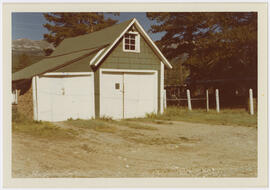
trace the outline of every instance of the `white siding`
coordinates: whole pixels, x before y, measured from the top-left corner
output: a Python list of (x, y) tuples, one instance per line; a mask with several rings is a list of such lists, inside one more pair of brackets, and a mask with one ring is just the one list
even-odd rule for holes
[(94, 109), (94, 79), (93, 74), (88, 74), (82, 73), (81, 77), (79, 72), (77, 75), (71, 74), (62, 73), (57, 75), (50, 73), (38, 78), (37, 83), (37, 89), (33, 88), (33, 92), (37, 90), (36, 98), (37, 98), (36, 106), (38, 118), (37, 120), (48, 121), (61, 121), (66, 120), (70, 118), (75, 119), (88, 119), (93, 118), (95, 114)]

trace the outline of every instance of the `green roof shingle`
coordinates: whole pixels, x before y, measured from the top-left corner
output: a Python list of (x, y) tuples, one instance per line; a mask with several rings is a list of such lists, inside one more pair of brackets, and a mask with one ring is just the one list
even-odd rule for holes
[(92, 33), (64, 39), (51, 55), (38, 62), (12, 74), (12, 81), (16, 81), (25, 79), (29, 79), (36, 75), (42, 74), (46, 72), (51, 72), (57, 70), (62, 67), (76, 62), (88, 56), (89, 56), (89, 61), (85, 62), (90, 66), (89, 63), (91, 59), (99, 50), (112, 44), (123, 31), (131, 23), (132, 19), (118, 24), (116, 24), (110, 27)]

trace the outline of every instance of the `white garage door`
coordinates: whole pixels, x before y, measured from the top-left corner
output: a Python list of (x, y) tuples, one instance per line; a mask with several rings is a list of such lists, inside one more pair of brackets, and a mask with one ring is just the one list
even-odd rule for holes
[(37, 81), (37, 102), (38, 120), (49, 121), (63, 121), (71, 118), (74, 119), (89, 119), (94, 116), (94, 88), (93, 75), (86, 75), (82, 76), (78, 75), (69, 75), (67, 76), (46, 76), (40, 77)]
[(101, 116), (105, 116), (112, 117), (115, 119), (129, 118), (140, 117), (144, 117), (148, 113), (157, 113), (157, 101), (158, 103), (157, 95), (158, 91), (157, 86), (157, 74), (155, 71), (151, 72), (118, 72), (102, 71), (101, 73), (100, 90), (101, 94), (100, 99), (100, 110)]

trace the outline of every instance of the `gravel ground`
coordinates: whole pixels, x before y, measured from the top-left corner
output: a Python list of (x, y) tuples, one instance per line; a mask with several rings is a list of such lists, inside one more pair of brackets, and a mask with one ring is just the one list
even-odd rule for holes
[(149, 126), (141, 129), (124, 126), (113, 126), (117, 129), (112, 132), (107, 132), (84, 128), (78, 128), (62, 122), (56, 124), (62, 127), (76, 129), (79, 134), (76, 138), (66, 139), (51, 139), (39, 138), (23, 133), (17, 132), (13, 132), (12, 137), (12, 174), (14, 178), (73, 177), (257, 177), (257, 129), (250, 127), (197, 124), (182, 122), (161, 122), (161, 124), (143, 123), (139, 123)]

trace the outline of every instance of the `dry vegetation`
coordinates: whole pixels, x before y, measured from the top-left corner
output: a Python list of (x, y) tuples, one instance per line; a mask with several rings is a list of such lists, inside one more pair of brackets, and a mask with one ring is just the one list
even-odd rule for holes
[(24, 133), (28, 135), (37, 136), (35, 137), (52, 138), (72, 138), (76, 136), (78, 132), (72, 129), (68, 129), (62, 128), (53, 124), (49, 122), (40, 122), (34, 121), (26, 117), (15, 110), (13, 110), (12, 113), (12, 131), (15, 132)]
[[(210, 110), (209, 112), (205, 112), (207, 111), (203, 109), (197, 109), (190, 111), (186, 109), (180, 109), (177, 107), (171, 107), (166, 110), (165, 110), (164, 114), (147, 114), (147, 118), (142, 118), (139, 120), (146, 121), (151, 121), (156, 123), (158, 122), (162, 123), (162, 119), (163, 120), (168, 121), (183, 121), (195, 123), (202, 123), (218, 125), (227, 125), (238, 126), (257, 127), (257, 114), (253, 115), (251, 115), (244, 109), (224, 109), (219, 112), (221, 113), (218, 113), (214, 110)], [(157, 120), (161, 120), (161, 121), (157, 121)]]
[[(97, 120), (69, 120), (65, 122), (58, 122), (54, 123), (44, 122), (34, 122), (23, 117), (19, 114), (13, 111), (12, 158), (12, 173), (13, 177), (255, 177), (257, 174), (257, 128), (255, 127), (197, 124), (178, 121), (173, 121), (172, 118), (176, 118), (185, 112), (179, 111), (168, 120), (168, 111), (178, 111), (173, 109), (167, 110), (164, 116), (154, 115), (145, 119), (124, 120), (118, 121), (112, 120), (108, 118), (104, 118)], [(199, 112), (193, 111), (192, 114), (203, 114)]]

